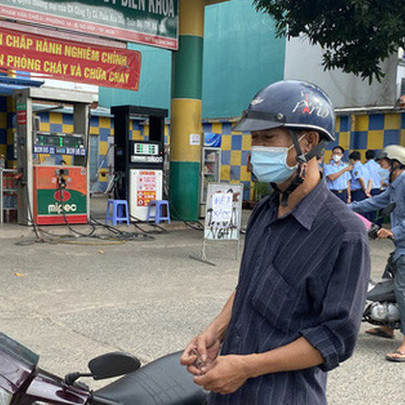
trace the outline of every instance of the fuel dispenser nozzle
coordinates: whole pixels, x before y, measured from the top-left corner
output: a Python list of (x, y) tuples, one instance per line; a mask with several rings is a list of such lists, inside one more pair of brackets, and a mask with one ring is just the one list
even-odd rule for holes
[(66, 188), (67, 182), (66, 176), (68, 175), (68, 170), (62, 169), (56, 169), (57, 180), (59, 187), (59, 188), (64, 189)]

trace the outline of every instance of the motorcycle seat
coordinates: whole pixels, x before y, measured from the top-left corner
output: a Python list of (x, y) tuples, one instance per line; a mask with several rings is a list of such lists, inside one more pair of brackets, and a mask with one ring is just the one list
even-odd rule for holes
[(206, 404), (206, 392), (194, 383), (192, 375), (187, 372), (186, 368), (180, 365), (180, 359), (182, 352), (177, 352), (165, 356), (150, 363), (134, 372), (128, 374), (94, 393), (96, 397), (99, 397), (125, 405), (198, 405)]
[(377, 302), (396, 302), (394, 279), (383, 279), (374, 286), (367, 294), (366, 299), (370, 301)]

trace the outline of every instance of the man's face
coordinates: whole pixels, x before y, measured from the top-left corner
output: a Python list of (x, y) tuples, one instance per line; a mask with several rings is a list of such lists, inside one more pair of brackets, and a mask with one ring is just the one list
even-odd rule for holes
[(333, 150), (332, 153), (333, 156), (338, 156), (342, 157), (343, 155), (343, 154), (340, 148), (337, 148)]
[[(251, 131), (251, 145), (254, 146), (281, 147), (290, 147), (293, 143), (291, 137), (289, 133), (286, 129), (282, 128), (277, 128), (273, 129), (260, 131)], [(296, 153), (295, 148), (290, 148), (287, 159), (287, 164), (291, 167), (296, 166)]]
[(383, 169), (390, 169), (390, 163), (388, 159), (383, 158), (378, 161), (380, 162), (378, 162)]

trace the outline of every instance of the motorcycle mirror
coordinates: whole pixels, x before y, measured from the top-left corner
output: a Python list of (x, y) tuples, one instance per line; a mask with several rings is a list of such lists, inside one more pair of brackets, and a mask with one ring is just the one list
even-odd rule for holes
[(388, 215), (395, 209), (397, 203), (393, 202), (389, 204), (381, 211), (380, 217), (381, 215), (382, 217)]
[(115, 377), (123, 375), (137, 370), (141, 365), (140, 361), (134, 356), (130, 354), (122, 352), (115, 352), (111, 353), (108, 353), (97, 357), (91, 360), (88, 364), (90, 370), (94, 379), (97, 380)]

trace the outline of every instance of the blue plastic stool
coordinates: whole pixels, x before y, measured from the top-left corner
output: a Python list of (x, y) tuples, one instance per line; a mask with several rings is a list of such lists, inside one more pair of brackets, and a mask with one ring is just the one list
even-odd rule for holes
[[(166, 220), (170, 223), (171, 223), (170, 219), (169, 202), (166, 200), (151, 200), (149, 203), (146, 222), (147, 221), (148, 223), (150, 219), (154, 219), (155, 223), (155, 224), (159, 224), (161, 221)], [(164, 205), (166, 208), (167, 216), (163, 216), (163, 209)], [(153, 215), (151, 211), (152, 211), (152, 207), (155, 207), (155, 214)]]
[[(129, 218), (129, 213), (128, 204), (126, 200), (113, 200), (109, 199), (107, 204), (106, 221), (106, 225), (110, 220), (114, 226), (119, 222), (121, 223), (126, 221), (127, 225), (130, 225)], [(112, 215), (110, 215), (110, 208), (112, 205)]]

